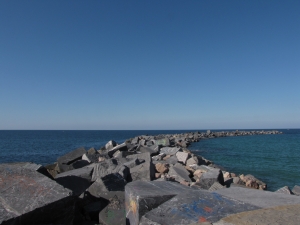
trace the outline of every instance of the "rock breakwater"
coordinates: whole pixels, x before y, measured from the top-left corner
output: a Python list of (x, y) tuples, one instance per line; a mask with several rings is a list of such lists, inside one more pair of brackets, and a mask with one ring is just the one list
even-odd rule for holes
[[(231, 214), (258, 209), (265, 207), (242, 198), (247, 193), (252, 193), (253, 196), (260, 195), (264, 198), (269, 198), (269, 194), (265, 195), (256, 193), (267, 189), (267, 184), (250, 175), (239, 175), (226, 171), (209, 160), (193, 153), (186, 148), (192, 143), (199, 141), (204, 138), (211, 138), (232, 136), (272, 134), (281, 134), (277, 131), (237, 131), (227, 132), (223, 131), (217, 132), (208, 131), (203, 133), (198, 132), (168, 135), (168, 134), (154, 136), (146, 135), (138, 136), (119, 144), (112, 140), (100, 149), (91, 148), (87, 150), (82, 147), (74, 150), (58, 158), (56, 163), (44, 166), (28, 163), (0, 164), (1, 175), (0, 180), (0, 224), (144, 224), (187, 224), (204, 222), (213, 223)], [(294, 203), (300, 205), (300, 198), (292, 195), (293, 191), (287, 191), (283, 188), (276, 193), (271, 193), (274, 200), (270, 205), (275, 206)], [(297, 195), (299, 187), (297, 185), (294, 189)], [(235, 199), (234, 193), (239, 194), (239, 199)]]

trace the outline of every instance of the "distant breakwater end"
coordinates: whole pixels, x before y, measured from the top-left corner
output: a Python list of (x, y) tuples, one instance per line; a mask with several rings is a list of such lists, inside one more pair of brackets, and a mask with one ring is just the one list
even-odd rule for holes
[[(275, 192), (262, 191), (267, 189), (267, 184), (251, 175), (239, 175), (226, 171), (209, 160), (188, 150), (188, 146), (205, 138), (212, 138), (234, 136), (282, 134), (278, 131), (228, 131), (212, 132), (208, 130), (207, 132), (193, 132), (178, 134), (140, 135), (127, 140), (123, 143), (117, 143), (112, 139), (99, 149), (80, 147), (58, 158), (56, 163), (44, 166), (28, 162), (0, 164), (0, 190), (1, 194), (0, 209), (0, 224), (106, 224), (110, 225), (119, 224), (134, 224), (138, 225), (155, 224), (159, 221), (164, 224), (175, 224), (173, 220), (184, 221), (179, 224), (189, 224), (197, 222), (216, 222), (226, 216), (237, 213), (265, 208), (269, 206), (279, 206), (285, 204), (300, 204), (300, 187), (296, 185), (292, 191), (287, 187), (281, 188)], [(157, 217), (157, 212), (163, 212), (169, 216)], [(254, 202), (257, 196), (263, 200), (259, 202)], [(190, 210), (185, 213), (181, 212), (183, 208)], [(172, 205), (172, 211), (169, 210)]]

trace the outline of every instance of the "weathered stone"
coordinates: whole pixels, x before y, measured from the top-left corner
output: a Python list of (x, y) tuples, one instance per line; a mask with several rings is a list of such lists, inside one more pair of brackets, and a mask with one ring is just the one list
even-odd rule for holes
[(199, 165), (206, 165), (206, 161), (200, 156), (194, 156), (190, 158), (189, 158), (186, 163), (186, 165), (187, 165), (189, 166), (194, 164)]
[(150, 153), (139, 153), (141, 154), (136, 154), (127, 156), (126, 158), (129, 159), (133, 159), (144, 160), (146, 162), (151, 162), (152, 160), (151, 155), (150, 157)]
[(71, 196), (71, 191), (64, 188), (49, 178), (37, 172), (41, 166), (30, 163), (10, 163), (8, 164), (0, 164), (0, 224), (44, 224), (57, 223), (58, 220), (63, 224), (70, 224), (74, 217), (74, 210), (75, 200), (73, 196)]
[(213, 192), (211, 191), (215, 191), (226, 187), (222, 185), (218, 182), (214, 182), (212, 186), (207, 190)]
[(88, 161), (84, 160), (79, 160), (75, 161), (72, 165), (73, 169), (77, 169), (82, 168), (90, 164)]
[(169, 169), (169, 165), (165, 163), (157, 163), (159, 164), (155, 164), (155, 168), (157, 172), (162, 173), (167, 173)]
[(300, 204), (300, 199), (298, 196), (282, 194), (283, 193), (277, 193), (266, 191), (262, 191), (250, 188), (232, 187), (228, 188), (220, 189), (214, 192), (217, 193), (223, 196), (235, 199), (250, 204), (263, 208), (275, 207), (276, 206), (285, 205)]
[(198, 182), (197, 185), (204, 189), (208, 190), (213, 184), (214, 182), (218, 182), (223, 185), (224, 185), (224, 180), (223, 175), (221, 171), (222, 170), (212, 168), (210, 170), (205, 173), (202, 174), (199, 180), (199, 184)]
[(51, 176), (51, 178), (49, 179), (54, 179), (55, 177), (59, 172), (58, 164), (56, 163), (48, 165), (45, 166), (45, 167), (48, 172)]
[(160, 154), (152, 157), (152, 160), (159, 161), (163, 159), (166, 155), (165, 153), (160, 153)]
[(118, 173), (120, 168), (121, 168), (121, 165), (118, 165), (117, 161), (114, 159), (109, 159), (111, 160), (106, 160), (102, 162), (95, 164), (93, 173), (92, 177), (92, 181), (94, 181), (98, 178), (100, 178), (112, 173)]
[(138, 138), (140, 137), (136, 137), (132, 139), (131, 144), (136, 145), (138, 144), (140, 139)]
[(291, 190), (290, 190), (288, 186), (285, 186), (281, 188), (274, 192), (276, 193), (280, 193), (292, 195), (293, 194)]
[(300, 186), (297, 185), (296, 184), (292, 190), (293, 194), (300, 196)]
[(113, 157), (113, 154), (118, 151), (125, 151), (129, 150), (127, 148), (127, 144), (125, 143), (121, 143), (123, 144), (117, 145), (109, 149), (108, 153), (109, 157)]
[(233, 177), (233, 183), (236, 184), (244, 185), (244, 182), (238, 177)]
[(99, 178), (88, 188), (88, 192), (92, 195), (96, 197), (100, 197), (102, 192), (117, 191), (124, 191), (125, 186), (127, 182), (124, 179), (121, 175), (117, 173), (112, 173), (114, 174), (109, 174), (101, 178)]
[(176, 147), (164, 147), (160, 149), (160, 153), (165, 153), (167, 155), (176, 155), (177, 152), (182, 150), (180, 149), (182, 148)]
[(130, 169), (129, 181), (133, 181), (140, 180), (149, 181), (154, 179), (155, 175), (155, 168), (152, 162), (147, 161)]
[(91, 161), (87, 156), (87, 154), (83, 154), (82, 159), (82, 160), (86, 160), (89, 164)]
[(141, 146), (138, 146), (136, 150), (137, 152), (146, 153), (150, 153), (150, 155), (154, 155), (158, 153), (158, 147), (157, 150), (155, 150), (151, 148), (143, 146), (139, 145)]
[(229, 172), (225, 172), (223, 175), (224, 178), (231, 178), (231, 176)]
[(183, 192), (187, 193), (191, 189), (177, 183), (164, 181), (152, 181), (154, 182), (146, 181), (136, 181), (126, 185), (125, 189), (126, 213), (126, 217), (129, 221), (129, 224), (134, 225), (138, 225), (141, 217), (146, 213), (175, 196), (176, 195)]
[(68, 153), (62, 156), (57, 159), (58, 165), (60, 172), (66, 172), (66, 171), (74, 169), (72, 165), (72, 163), (73, 163), (78, 160), (82, 158), (82, 155), (86, 153), (86, 151), (84, 147), (81, 147)]
[(170, 142), (168, 138), (163, 138), (155, 140), (155, 144), (158, 145), (165, 146), (166, 147), (170, 146)]
[(170, 157), (165, 160), (165, 162), (171, 165), (175, 165), (177, 162), (178, 164), (178, 160), (176, 156), (174, 155)]
[(156, 179), (161, 178), (162, 174), (160, 173), (155, 173), (155, 177)]
[(87, 151), (88, 156), (89, 155), (92, 155), (97, 153), (96, 149), (93, 147), (91, 148)]
[(176, 155), (178, 162), (183, 162), (181, 163), (186, 164), (186, 162), (189, 156), (189, 154), (184, 152), (177, 152)]
[(117, 144), (114, 140), (110, 140), (105, 146), (106, 151), (107, 150), (110, 150), (116, 146)]
[(201, 170), (200, 169), (196, 170), (193, 174), (195, 176), (199, 178), (201, 177), (204, 172)]
[(214, 192), (209, 192), (205, 190), (199, 190), (195, 191), (190, 189), (189, 191), (183, 191), (178, 195), (160, 205), (154, 209), (144, 214), (141, 219), (139, 225), (162, 224), (189, 224), (207, 222), (213, 223), (218, 221), (222, 218), (230, 214), (234, 214), (240, 212), (258, 209), (260, 207), (253, 206), (230, 198), (224, 197)]
[(99, 213), (99, 222), (104, 224), (107, 225), (126, 225), (125, 203), (125, 199), (124, 192), (119, 192), (119, 194), (116, 194), (112, 197), (107, 200), (109, 200), (109, 204)]
[(174, 177), (176, 181), (180, 182), (182, 181), (186, 181), (191, 182), (191, 180), (189, 176), (189, 173), (181, 164), (177, 163), (177, 164), (169, 168), (169, 170), (168, 174), (173, 177)]
[(55, 178), (56, 182), (63, 186), (64, 187), (69, 189), (73, 191), (73, 194), (78, 196), (86, 190), (90, 185), (92, 175), (93, 167), (85, 167), (77, 169), (58, 174)]

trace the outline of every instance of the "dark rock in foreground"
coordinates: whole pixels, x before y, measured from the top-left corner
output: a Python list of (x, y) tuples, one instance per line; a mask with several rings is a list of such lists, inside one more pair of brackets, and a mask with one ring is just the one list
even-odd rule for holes
[(0, 224), (47, 224), (51, 223), (56, 224), (72, 224), (74, 215), (74, 210), (75, 202), (70, 190), (64, 188), (52, 180), (38, 172), (40, 166), (32, 163), (14, 163), (12, 164), (0, 164), (0, 191), (1, 195), (0, 200)]

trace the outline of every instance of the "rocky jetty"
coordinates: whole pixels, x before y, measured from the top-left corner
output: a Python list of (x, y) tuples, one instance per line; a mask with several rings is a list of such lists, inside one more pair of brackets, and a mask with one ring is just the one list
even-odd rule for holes
[(261, 191), (267, 189), (267, 184), (250, 175), (238, 175), (225, 170), (211, 161), (193, 153), (186, 148), (191, 144), (205, 138), (211, 138), (232, 136), (272, 134), (279, 134), (279, 131), (236, 131), (229, 132), (214, 132), (208, 131), (204, 133), (196, 132), (191, 133), (153, 136), (147, 135), (138, 136), (119, 144), (112, 140), (100, 149), (91, 148), (87, 150), (82, 147), (74, 150), (58, 158), (56, 163), (44, 166), (28, 163), (0, 164), (0, 224), (97, 224), (114, 225), (129, 224), (133, 225), (160, 224), (221, 224), (223, 218), (239, 213), (280, 206), (300, 204), (299, 186), (295, 186), (292, 191), (284, 187), (275, 192)]

